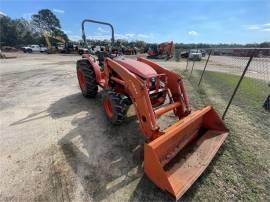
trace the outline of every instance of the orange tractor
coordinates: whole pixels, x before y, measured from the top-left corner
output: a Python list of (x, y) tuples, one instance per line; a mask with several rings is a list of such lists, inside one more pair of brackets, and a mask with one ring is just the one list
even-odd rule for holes
[[(145, 172), (152, 182), (178, 199), (183, 195), (206, 168), (228, 135), (228, 131), (223, 122), (215, 111), (211, 106), (192, 112), (181, 76), (147, 59), (138, 57), (137, 60), (123, 58), (110, 52), (97, 56), (97, 58), (89, 54), (84, 54), (81, 59), (77, 61), (77, 75), (82, 93), (85, 97), (94, 98), (98, 92), (98, 87), (103, 89), (103, 98), (102, 102), (106, 116), (112, 124), (119, 125), (125, 120), (129, 106), (133, 104), (138, 118), (140, 127), (147, 140), (144, 145), (144, 168)], [(162, 131), (157, 122), (158, 117), (170, 111), (174, 112), (177, 122)], [(114, 46), (114, 30), (112, 24), (87, 19), (82, 22), (82, 26), (83, 38), (85, 42), (84, 24), (88, 22), (108, 25), (112, 31), (112, 40), (111, 45)]]
[(173, 57), (173, 53), (174, 47), (173, 41), (169, 42), (165, 42), (158, 45), (155, 44), (151, 46), (150, 47), (147, 52), (147, 58), (154, 59), (164, 59), (168, 60)]

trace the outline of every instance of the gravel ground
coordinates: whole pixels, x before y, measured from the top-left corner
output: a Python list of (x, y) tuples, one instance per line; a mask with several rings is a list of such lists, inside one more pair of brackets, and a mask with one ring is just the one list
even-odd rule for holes
[[(96, 99), (86, 99), (82, 97), (77, 81), (75, 69), (75, 62), (81, 56), (64, 55), (18, 54), (16, 59), (1, 60), (1, 106), (0, 115), (1, 119), (0, 154), (1, 164), (0, 201), (61, 201), (122, 200), (126, 201), (138, 199), (148, 193), (153, 197), (155, 193), (162, 199), (168, 197), (160, 191), (143, 175), (142, 165), (143, 161), (143, 135), (138, 128), (138, 124), (133, 117), (134, 113), (130, 110), (130, 117), (126, 123), (119, 127), (112, 127), (104, 116), (101, 104), (101, 95), (99, 94)], [(135, 192), (141, 194), (135, 196)]]
[[(168, 196), (153, 185), (143, 173), (143, 135), (140, 131), (132, 109), (128, 113), (129, 117), (125, 124), (118, 127), (111, 126), (104, 116), (101, 104), (101, 95), (99, 94), (96, 99), (86, 99), (82, 97), (77, 81), (75, 69), (75, 62), (81, 56), (72, 55), (21, 54), (17, 54), (17, 59), (0, 60), (0, 73), (1, 77), (0, 102), (1, 131), (0, 140), (1, 144), (0, 151), (0, 159), (1, 163), (0, 172), (0, 201), (145, 201), (166, 201), (171, 200)], [(199, 183), (195, 183), (182, 199), (186, 200), (199, 199), (210, 185), (199, 180)], [(159, 61), (159, 63), (169, 68), (181, 70), (186, 68), (185, 60), (179, 63), (171, 61), (167, 62)], [(193, 94), (191, 85), (187, 82), (187, 86), (191, 99), (198, 99)], [(169, 114), (160, 120), (165, 124), (170, 119)], [(212, 165), (210, 170), (216, 170)], [(214, 190), (217, 187), (212, 184)]]

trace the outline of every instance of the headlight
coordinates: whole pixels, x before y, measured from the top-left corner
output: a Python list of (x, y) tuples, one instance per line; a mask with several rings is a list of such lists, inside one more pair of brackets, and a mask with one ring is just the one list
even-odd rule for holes
[(152, 83), (155, 83), (156, 82), (156, 78), (154, 77), (152, 77), (151, 80)]
[(153, 76), (150, 80), (151, 85), (150, 86), (151, 91), (152, 90), (155, 89), (156, 83), (156, 78), (154, 77)]

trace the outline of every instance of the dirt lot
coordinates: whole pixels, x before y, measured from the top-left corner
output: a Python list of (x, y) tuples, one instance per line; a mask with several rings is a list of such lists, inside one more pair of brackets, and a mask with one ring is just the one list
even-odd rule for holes
[[(217, 56), (211, 55), (207, 67), (207, 71), (223, 72), (232, 74), (237, 75), (241, 75), (248, 62), (249, 58), (250, 57), (245, 57), (225, 56)], [(253, 58), (252, 62), (251, 62), (245, 77), (249, 77), (258, 79), (266, 81), (270, 81), (270, 72), (268, 68), (269, 68), (270, 64), (270, 59), (269, 57), (266, 57), (262, 58)], [(189, 61), (188, 68), (190, 70), (192, 69), (192, 65), (194, 70), (203, 70), (206, 60), (208, 56), (205, 56), (200, 62), (196, 61), (193, 67), (193, 61)]]
[[(78, 86), (75, 69), (75, 63), (79, 56), (65, 55), (19, 54), (16, 59), (1, 60), (0, 67), (1, 79), (0, 100), (1, 136), (0, 159), (1, 163), (0, 172), (0, 201), (163, 201), (171, 200), (168, 196), (153, 185), (143, 173), (143, 136), (138, 128), (138, 124), (131, 109), (129, 113), (129, 118), (124, 125), (117, 127), (111, 126), (105, 118), (101, 105), (101, 94), (95, 99), (83, 99)], [(233, 114), (227, 123), (232, 132), (222, 149), (203, 175), (184, 196), (181, 200), (270, 200), (268, 191), (270, 186), (269, 173), (269, 127), (255, 123), (240, 106), (233, 106)], [(203, 93), (214, 96), (219, 111), (224, 101), (222, 95), (217, 93), (218, 88), (206, 92), (196, 89), (191, 80), (185, 80), (193, 107), (200, 107), (212, 101)], [(176, 71), (185, 70), (185, 62), (159, 62)], [(166, 122), (170, 119), (167, 115), (162, 121)], [(265, 114), (265, 120), (269, 117)]]

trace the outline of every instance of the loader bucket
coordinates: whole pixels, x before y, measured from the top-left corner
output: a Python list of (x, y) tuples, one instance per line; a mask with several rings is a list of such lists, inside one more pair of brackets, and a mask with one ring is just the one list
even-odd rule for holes
[(228, 131), (222, 121), (212, 107), (209, 106), (194, 112), (163, 131), (165, 133), (151, 142), (144, 145), (144, 169), (149, 178), (160, 188), (167, 191), (177, 199), (179, 199), (190, 187), (202, 173), (206, 168), (228, 135)]

